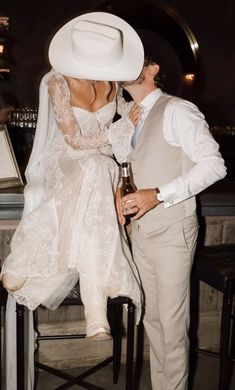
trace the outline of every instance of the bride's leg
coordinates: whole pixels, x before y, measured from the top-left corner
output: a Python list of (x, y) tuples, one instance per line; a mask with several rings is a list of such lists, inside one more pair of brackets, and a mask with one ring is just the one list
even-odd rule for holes
[(2, 282), (5, 289), (9, 291), (15, 291), (19, 289), (23, 286), (27, 279), (27, 277), (21, 276), (16, 276), (9, 272), (5, 272), (2, 278)]
[(110, 338), (110, 327), (107, 318), (107, 297), (105, 289), (102, 285), (99, 285), (92, 280), (80, 274), (80, 288), (81, 298), (84, 305), (85, 310), (86, 328), (86, 333), (88, 338), (95, 339), (105, 339)]

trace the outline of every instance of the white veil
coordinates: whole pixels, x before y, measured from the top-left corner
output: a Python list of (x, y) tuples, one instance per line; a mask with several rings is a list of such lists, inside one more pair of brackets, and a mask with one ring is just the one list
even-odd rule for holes
[[(43, 193), (44, 166), (43, 162), (46, 151), (55, 137), (58, 130), (54, 117), (48, 94), (48, 89), (47, 85), (49, 80), (55, 73), (53, 69), (41, 79), (39, 94), (39, 105), (38, 118), (34, 142), (32, 151), (25, 173), (27, 184), (24, 191), (24, 208), (22, 218), (24, 218), (36, 208), (38, 207), (41, 201)], [(6, 312), (6, 390), (13, 390), (17, 389), (17, 379), (16, 375), (17, 371), (16, 363), (16, 301), (9, 293)], [(27, 384), (25, 388), (28, 390), (33, 390), (34, 386), (34, 346), (35, 336), (33, 324), (33, 313), (26, 310), (25, 315), (25, 373)]]
[(25, 173), (26, 180), (27, 184), (24, 191), (25, 201), (23, 213), (23, 218), (35, 209), (40, 203), (43, 192), (44, 168), (44, 164), (43, 159), (48, 148), (51, 144), (57, 133), (58, 129), (54, 118), (53, 111), (48, 94), (48, 82), (52, 76), (56, 73), (52, 68), (41, 80), (39, 91), (39, 105), (37, 125), (33, 147), (31, 154)]

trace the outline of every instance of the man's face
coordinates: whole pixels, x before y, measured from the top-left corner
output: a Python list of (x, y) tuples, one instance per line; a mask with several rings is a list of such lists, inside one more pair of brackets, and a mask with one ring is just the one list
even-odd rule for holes
[(143, 83), (145, 79), (145, 67), (143, 67), (143, 68), (140, 75), (136, 80), (132, 81), (122, 81), (118, 82), (118, 85), (123, 88), (125, 89), (126, 87), (134, 85), (138, 85)]

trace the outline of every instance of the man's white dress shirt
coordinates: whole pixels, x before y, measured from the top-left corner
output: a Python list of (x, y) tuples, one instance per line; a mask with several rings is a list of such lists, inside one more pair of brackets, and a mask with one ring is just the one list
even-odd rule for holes
[[(226, 174), (226, 167), (219, 151), (219, 146), (210, 133), (207, 122), (205, 120), (204, 116), (193, 103), (182, 99), (177, 99), (177, 104), (174, 98), (170, 100), (165, 109), (163, 120), (163, 134), (165, 139), (170, 145), (182, 148), (184, 152), (195, 164), (189, 171), (163, 186), (159, 187), (160, 193), (164, 201), (164, 206), (169, 207), (197, 194), (218, 180), (222, 179)], [(135, 147), (147, 116), (154, 105), (163, 93), (161, 89), (157, 88), (143, 99), (140, 103), (142, 110), (142, 115), (135, 129), (132, 140), (132, 146)]]

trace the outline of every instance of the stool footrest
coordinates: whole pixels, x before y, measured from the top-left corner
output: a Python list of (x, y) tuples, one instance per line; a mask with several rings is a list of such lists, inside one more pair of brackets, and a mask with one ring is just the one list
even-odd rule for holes
[[(196, 352), (200, 354), (205, 355), (216, 358), (220, 358), (220, 354), (221, 353), (217, 352), (210, 351), (206, 349), (205, 349), (200, 348), (196, 349)], [(230, 356), (230, 360), (234, 362), (235, 362), (235, 356), (233, 354)]]
[(49, 335), (37, 336), (37, 341), (42, 340), (52, 340), (75, 339), (79, 339), (86, 338), (86, 334), (73, 334), (75, 335), (69, 334), (71, 335)]
[(220, 358), (220, 354), (218, 352), (214, 352), (206, 349), (205, 349), (200, 348), (196, 349), (196, 352), (200, 353), (198, 354), (206, 355), (211, 357)]
[(85, 388), (92, 390), (105, 390), (105, 389), (95, 385), (89, 383), (82, 380), (97, 371), (107, 365), (113, 361), (113, 357), (109, 357), (101, 362), (85, 371), (76, 377), (73, 376), (64, 372), (39, 362), (35, 362), (35, 366), (44, 370), (50, 373), (68, 381), (67, 383), (61, 386), (54, 390), (70, 388), (73, 384), (77, 384)]

